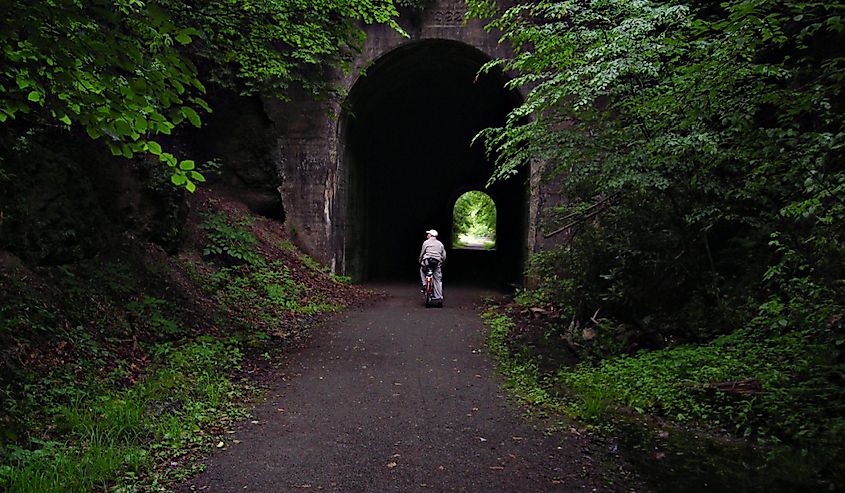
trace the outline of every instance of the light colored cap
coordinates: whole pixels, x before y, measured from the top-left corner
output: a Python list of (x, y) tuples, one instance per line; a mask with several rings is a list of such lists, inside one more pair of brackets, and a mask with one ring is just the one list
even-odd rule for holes
[(434, 229), (432, 229), (425, 232), (428, 234), (429, 234), (434, 237), (438, 236), (438, 232)]

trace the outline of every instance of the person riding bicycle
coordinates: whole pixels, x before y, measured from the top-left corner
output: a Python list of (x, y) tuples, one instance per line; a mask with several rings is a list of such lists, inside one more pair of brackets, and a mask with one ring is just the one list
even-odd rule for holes
[(435, 229), (426, 231), (427, 239), (423, 242), (421, 252), (419, 256), (420, 272), (423, 288), (425, 288), (426, 263), (431, 259), (437, 263), (433, 268), (433, 282), (434, 300), (442, 302), (443, 297), (442, 280), (442, 272), (441, 267), (446, 258), (446, 251), (444, 245), (437, 239), (438, 233)]

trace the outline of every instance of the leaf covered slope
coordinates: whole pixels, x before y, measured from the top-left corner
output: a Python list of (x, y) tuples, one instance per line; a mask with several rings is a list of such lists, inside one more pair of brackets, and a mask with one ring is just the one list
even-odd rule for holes
[(5, 251), (0, 258), (0, 400), (2, 435), (0, 439), (0, 483), (5, 491), (88, 491), (119, 486), (145, 489), (185, 474), (167, 463), (190, 464), (190, 458), (225, 438), (224, 427), (245, 415), (240, 403), (249, 394), (256, 370), (302, 339), (323, 315), (366, 299), (370, 293), (346, 283), (296, 248), (278, 222), (253, 216), (238, 202), (205, 188), (191, 197), (191, 211), (181, 253), (170, 255), (157, 246), (126, 234), (109, 249), (90, 259), (55, 267), (32, 267)]

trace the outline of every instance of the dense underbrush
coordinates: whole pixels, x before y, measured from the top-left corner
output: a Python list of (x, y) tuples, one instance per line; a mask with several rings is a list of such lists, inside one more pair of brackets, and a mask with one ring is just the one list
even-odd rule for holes
[(34, 267), (6, 252), (0, 259), (0, 410), (0, 489), (7, 491), (158, 491), (189, 473), (195, 458), (213, 447), (226, 447), (231, 426), (248, 415), (245, 404), (257, 394), (254, 378), (245, 378), (272, 364), (280, 353), (307, 335), (308, 328), (324, 314), (361, 299), (367, 294), (349, 285), (296, 248), (276, 222), (251, 216), (240, 204), (206, 190), (194, 197), (180, 253), (173, 255), (127, 235), (93, 258), (65, 265)]
[[(639, 434), (668, 437), (670, 429), (688, 436), (687, 444), (643, 444), (639, 438), (637, 457), (654, 463), (667, 462), (657, 474), (680, 468), (680, 480), (658, 479), (658, 489), (689, 488), (723, 484), (737, 491), (789, 491), (804, 488), (839, 488), (845, 479), (845, 390), (841, 349), (836, 341), (815, 330), (762, 333), (751, 326), (700, 344), (686, 344), (596, 359), (587, 358), (589, 341), (567, 342), (549, 327), (554, 321), (533, 318), (522, 304), (489, 308), (484, 317), (491, 328), (488, 342), (512, 390), (524, 401), (542, 410), (564, 414), (612, 434), (631, 433), (632, 424)], [(554, 359), (554, 353), (567, 352), (573, 356), (566, 362)], [(684, 465), (669, 459), (685, 455)], [(725, 463), (728, 456), (735, 456), (733, 463)]]

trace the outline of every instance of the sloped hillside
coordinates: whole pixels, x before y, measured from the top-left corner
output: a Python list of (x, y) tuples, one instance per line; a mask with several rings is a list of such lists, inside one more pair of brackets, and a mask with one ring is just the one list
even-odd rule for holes
[(35, 266), (6, 251), (0, 253), (0, 445), (0, 490), (31, 491), (153, 490), (182, 475), (181, 460), (224, 442), (226, 424), (244, 416), (242, 402), (254, 395), (254, 375), (303, 338), (312, 325), (344, 306), (365, 301), (372, 293), (348, 284), (296, 248), (280, 222), (252, 215), (243, 203), (207, 188), (188, 198), (188, 216), (177, 253), (169, 254), (160, 247), (125, 232), (101, 240), (103, 247), (95, 256), (63, 265)]

